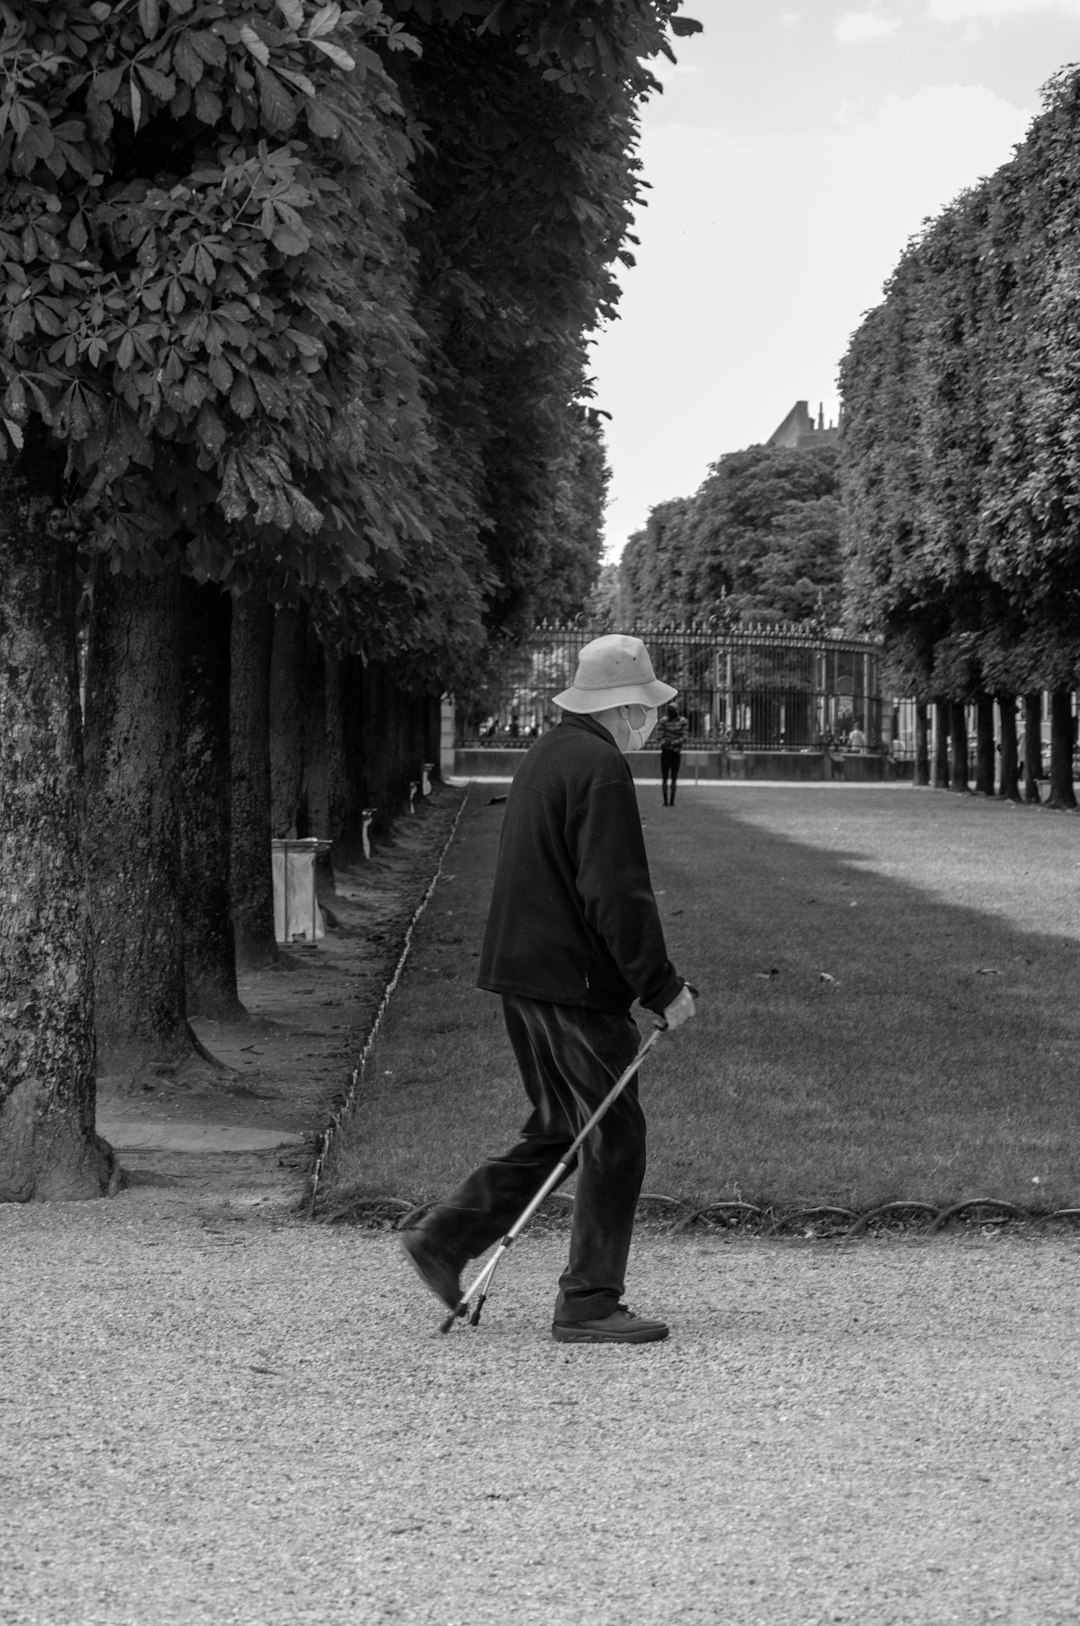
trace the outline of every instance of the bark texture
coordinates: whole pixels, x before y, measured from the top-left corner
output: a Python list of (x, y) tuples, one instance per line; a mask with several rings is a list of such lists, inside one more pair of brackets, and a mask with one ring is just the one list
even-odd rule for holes
[(270, 696), (271, 832), (273, 838), (306, 838), (309, 824), (305, 793), (305, 717), (311, 678), (307, 656), (307, 611), (302, 608), (280, 610), (275, 617), (272, 644)]
[(996, 771), (996, 754), (994, 732), (994, 704), (991, 696), (982, 693), (976, 699), (976, 760), (975, 793), (990, 796), (994, 796)]
[(327, 650), (324, 655), (327, 788), (327, 798), (330, 836), (333, 842), (329, 873), (323, 876), (332, 884), (335, 873), (347, 867), (351, 858), (348, 839), (349, 792), (346, 735), (348, 727), (346, 670), (348, 663)]
[(917, 786), (926, 787), (931, 784), (931, 769), (929, 745), (930, 734), (928, 708), (925, 702), (920, 701), (915, 704), (915, 753), (914, 782)]
[(938, 789), (948, 789), (950, 782), (949, 759), (949, 704), (943, 701), (934, 701), (935, 728), (934, 733), (934, 749), (932, 771), (932, 786)]
[(230, 888), (238, 967), (252, 969), (280, 963), (275, 937), (271, 848), (270, 685), (274, 609), (258, 585), (234, 603), (232, 620), (230, 733), (232, 768), (232, 807), (230, 865)]
[(35, 446), (0, 474), (0, 840), (0, 1201), (94, 1198), (106, 1191), (115, 1165), (110, 1148), (96, 1136), (92, 953), (81, 836), (84, 810), (76, 648), (74, 547), (51, 534), (49, 514), (61, 484), (62, 463)]
[(1002, 799), (1020, 801), (1018, 738), (1015, 697), (1011, 695), (1000, 695), (997, 699), (1001, 747), (1001, 764), (997, 795)]
[(1074, 809), (1077, 805), (1073, 779), (1073, 759), (1076, 741), (1076, 733), (1072, 710), (1072, 690), (1064, 688), (1056, 688), (1050, 694), (1051, 751), (1050, 768), (1050, 792), (1047, 805), (1059, 808)]
[(968, 771), (968, 733), (965, 706), (959, 702), (951, 702), (948, 707), (950, 743), (949, 770), (949, 789), (955, 792), (965, 793), (969, 790)]
[(1041, 764), (1042, 747), (1041, 716), (1042, 698), (1041, 693), (1035, 692), (1024, 695), (1023, 788), (1024, 801), (1038, 804), (1041, 800), (1039, 780), (1042, 771)]
[(174, 1064), (192, 1051), (192, 1041), (186, 1019), (180, 877), (180, 795), (181, 733), (179, 573), (174, 569), (154, 578), (113, 576), (103, 567), (96, 576), (87, 675), (88, 872), (95, 945), (95, 994), (99, 1071), (135, 1075), (158, 1066)]
[(199, 585), (188, 577), (181, 582), (183, 763), (181, 805), (181, 885), (184, 965), (188, 1014), (227, 1020), (244, 1015), (237, 991), (235, 949), (229, 890), (231, 800), (229, 735), (231, 598), (214, 584)]
[[(304, 728), (304, 765), (303, 790), (298, 818), (297, 836), (327, 840), (331, 837), (325, 672), (325, 656), (321, 643), (309, 632), (306, 665), (308, 679), (305, 695)], [(332, 875), (329, 855), (325, 856), (325, 869)]]
[(378, 756), (387, 742), (372, 740), (365, 731), (365, 693), (374, 668), (366, 667), (358, 656), (338, 658), (327, 652), (325, 659), (325, 679), (328, 801), (333, 864), (338, 870), (357, 863), (363, 859), (362, 826), (364, 807), (375, 804), (368, 801), (371, 759)]
[(363, 694), (363, 727), (364, 785), (369, 804), (379, 809), (373, 827), (380, 834), (388, 833), (393, 817), (408, 806), (409, 784), (420, 780), (423, 762), (433, 763), (433, 778), (439, 769), (439, 700), (437, 695), (413, 694), (403, 690), (391, 667), (373, 662), (365, 668)]

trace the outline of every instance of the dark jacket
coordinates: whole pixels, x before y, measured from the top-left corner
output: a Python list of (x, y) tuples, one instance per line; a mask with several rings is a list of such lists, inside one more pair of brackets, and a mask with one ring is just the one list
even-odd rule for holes
[(566, 713), (560, 725), (539, 738), (523, 758), (508, 797), (477, 983), (487, 990), (617, 1013), (628, 1010), (634, 998), (658, 1013), (675, 999), (683, 985), (669, 960), (650, 879), (634, 785), (629, 766), (609, 732), (590, 717)]

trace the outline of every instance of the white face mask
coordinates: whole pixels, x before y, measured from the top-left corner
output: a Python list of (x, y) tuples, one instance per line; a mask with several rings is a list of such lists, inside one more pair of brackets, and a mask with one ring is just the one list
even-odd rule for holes
[[(641, 750), (655, 727), (657, 720), (657, 710), (640, 704), (623, 708), (628, 727), (628, 740), (623, 752)], [(631, 725), (630, 712), (639, 712), (643, 714), (642, 725), (636, 728)]]

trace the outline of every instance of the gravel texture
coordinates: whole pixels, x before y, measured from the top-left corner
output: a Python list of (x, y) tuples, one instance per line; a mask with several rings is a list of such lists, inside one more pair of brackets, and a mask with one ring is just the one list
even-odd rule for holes
[(674, 1237), (642, 1230), (634, 1249), (630, 1303), (671, 1318), (671, 1341), (632, 1349), (554, 1345), (548, 1319), (566, 1238), (555, 1231), (527, 1233), (502, 1264), (481, 1327), (438, 1335), (440, 1309), (400, 1258), (393, 1235), (305, 1224), (274, 1199), (184, 1205), (131, 1191), (108, 1203), (0, 1209), (0, 1622), (8, 1626), (333, 1626), (346, 1622), (431, 1626), (639, 1622), (715, 1626), (1075, 1624), (1080, 1616), (1080, 1371), (1080, 1238), (974, 1231), (941, 1239), (894, 1238), (846, 1243)]

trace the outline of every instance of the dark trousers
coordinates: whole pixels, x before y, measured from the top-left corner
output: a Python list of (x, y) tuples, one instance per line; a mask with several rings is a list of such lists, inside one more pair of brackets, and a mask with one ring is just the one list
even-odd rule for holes
[[(502, 1156), (487, 1158), (450, 1197), (439, 1203), (425, 1217), (423, 1229), (456, 1266), (461, 1266), (499, 1240), (538, 1190), (590, 1116), (638, 1051), (638, 1031), (629, 1014), (613, 1014), (503, 995), (504, 1020), (532, 1109), (516, 1144)], [(646, 1163), (646, 1130), (634, 1077), (590, 1135), (576, 1156), (577, 1177), (568, 1265), (561, 1277), (554, 1316), (560, 1321), (581, 1321), (609, 1314), (621, 1300), (636, 1208)]]
[(677, 780), (681, 763), (681, 753), (677, 750), (662, 747), (660, 755), (661, 774), (664, 800), (665, 804), (669, 799), (669, 782), (670, 784), (670, 802), (674, 803)]

